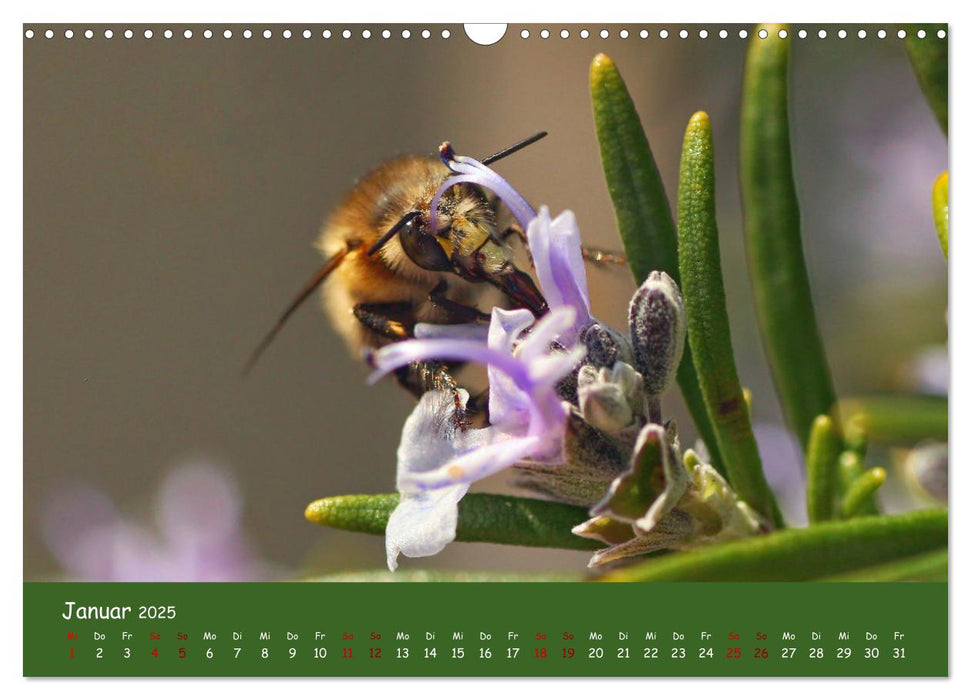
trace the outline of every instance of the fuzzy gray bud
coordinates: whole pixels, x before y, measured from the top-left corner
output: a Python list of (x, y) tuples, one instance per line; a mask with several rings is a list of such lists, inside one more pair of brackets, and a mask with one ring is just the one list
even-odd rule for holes
[(599, 368), (612, 368), (616, 362), (632, 363), (632, 353), (629, 341), (622, 333), (600, 322), (595, 321), (583, 329), (580, 334), (579, 341), (588, 350), (584, 363)]
[(630, 328), (634, 365), (643, 378), (645, 393), (649, 396), (660, 396), (669, 388), (675, 377), (683, 353), (686, 328), (684, 302), (678, 286), (670, 276), (661, 271), (653, 271), (632, 298), (629, 313)]
[(641, 377), (631, 366), (623, 362), (617, 362), (611, 369), (597, 368), (592, 365), (584, 365), (580, 370), (578, 376), (578, 402), (581, 413), (586, 421), (595, 427), (610, 434), (616, 434), (632, 424), (638, 416), (643, 414), (644, 397)]

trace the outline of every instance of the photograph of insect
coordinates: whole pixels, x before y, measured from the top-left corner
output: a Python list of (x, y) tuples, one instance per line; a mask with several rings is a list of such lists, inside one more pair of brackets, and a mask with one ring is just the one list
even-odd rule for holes
[[(530, 276), (515, 265), (511, 238), (526, 244), (525, 232), (514, 222), (500, 228), (499, 199), (475, 184), (461, 183), (442, 189), (443, 182), (452, 174), (448, 164), (455, 154), (447, 141), (440, 148), (441, 157), (405, 156), (386, 161), (360, 179), (327, 221), (316, 244), (326, 261), (294, 298), (252, 354), (243, 372), (248, 373), (294, 312), (320, 287), (324, 287), (324, 307), (352, 354), (413, 337), (416, 323), (450, 324), (488, 322), (490, 309), (478, 309), (475, 304), (489, 287), (498, 289), (513, 307), (529, 309), (537, 318), (547, 312), (547, 303)], [(456, 389), (447, 364), (425, 362), (406, 367), (395, 374), (400, 385), (418, 397), (431, 388)], [(543, 139), (548, 132), (539, 132), (480, 161), (486, 167)], [(596, 262), (624, 262), (617, 254), (585, 249), (585, 257)], [(430, 212), (437, 193), (435, 213)]]

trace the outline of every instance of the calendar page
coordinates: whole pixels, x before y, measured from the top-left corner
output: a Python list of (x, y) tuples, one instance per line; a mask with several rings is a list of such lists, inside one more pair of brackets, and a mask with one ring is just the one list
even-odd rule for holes
[(31, 23), (23, 24), (24, 358), (23, 676), (525, 677), (948, 677), (948, 24), (757, 24)]

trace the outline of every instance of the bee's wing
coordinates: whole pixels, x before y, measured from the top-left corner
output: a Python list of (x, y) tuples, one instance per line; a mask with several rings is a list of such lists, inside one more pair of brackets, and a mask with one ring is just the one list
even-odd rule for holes
[(242, 371), (242, 376), (247, 376), (269, 345), (275, 338), (292, 314), (323, 282), (341, 263), (350, 251), (350, 247), (345, 247), (330, 258), (322, 266), (297, 294), (281, 315), (274, 325), (251, 354)]

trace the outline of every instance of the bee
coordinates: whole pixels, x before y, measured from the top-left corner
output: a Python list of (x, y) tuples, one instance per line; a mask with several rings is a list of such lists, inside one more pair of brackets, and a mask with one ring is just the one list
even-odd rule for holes
[[(442, 192), (435, 214), (436, 230), (431, 229), (430, 208), (434, 195), (451, 172), (440, 158), (405, 156), (382, 163), (357, 182), (324, 225), (317, 244), (326, 261), (298, 293), (250, 357), (243, 374), (247, 374), (296, 309), (322, 285), (324, 307), (352, 353), (413, 337), (416, 323), (455, 324), (489, 320), (474, 304), (485, 288), (498, 288), (515, 307), (529, 309), (537, 318), (548, 311), (547, 303), (530, 276), (515, 265), (513, 248), (506, 242), (513, 234), (525, 241), (522, 230), (515, 226), (498, 231), (498, 200), (490, 198), (478, 185), (458, 183)], [(432, 388), (456, 388), (446, 366), (440, 363), (422, 363), (396, 372), (399, 383), (417, 396)], [(513, 154), (546, 136), (542, 131), (481, 161), (485, 166)]]

